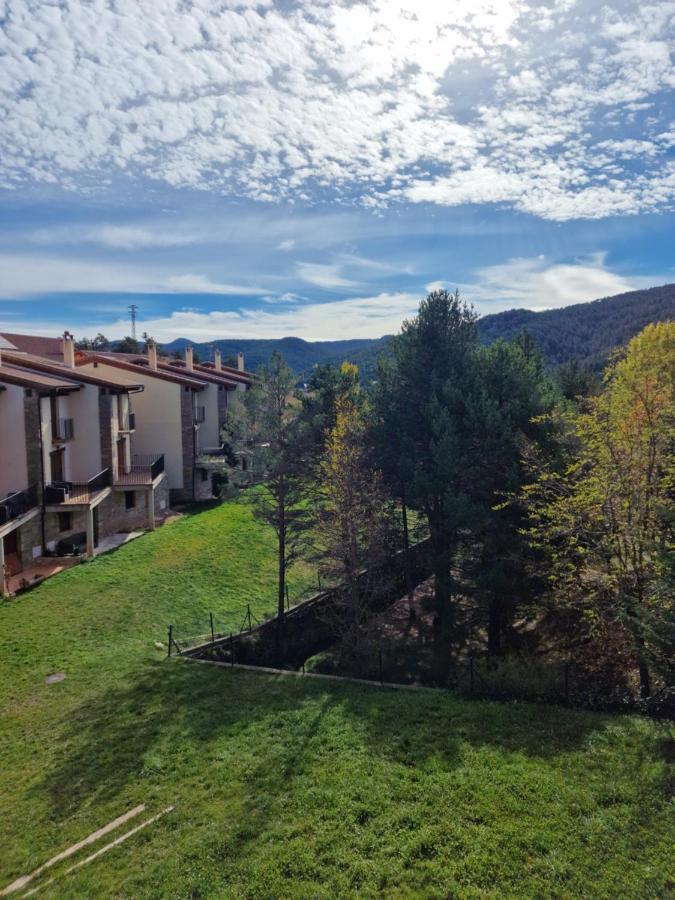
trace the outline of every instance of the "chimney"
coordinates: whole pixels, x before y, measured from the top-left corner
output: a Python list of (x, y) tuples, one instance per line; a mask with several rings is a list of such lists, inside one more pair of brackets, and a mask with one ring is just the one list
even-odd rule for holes
[(221, 352), (217, 348), (214, 352), (214, 368), (218, 371), (222, 371), (222, 367)]
[(192, 372), (193, 370), (193, 348), (189, 345), (185, 347), (185, 366), (186, 370)]
[(157, 347), (156, 343), (152, 340), (148, 340), (147, 345), (147, 352), (149, 367), (154, 370), (157, 370), (158, 366), (157, 353)]
[(237, 368), (238, 370), (243, 372), (245, 370), (244, 365), (244, 356), (243, 352), (239, 352), (237, 358)]
[(64, 362), (67, 367), (73, 369), (75, 368), (75, 356), (73, 336), (67, 331), (65, 331), (62, 338), (62, 353)]

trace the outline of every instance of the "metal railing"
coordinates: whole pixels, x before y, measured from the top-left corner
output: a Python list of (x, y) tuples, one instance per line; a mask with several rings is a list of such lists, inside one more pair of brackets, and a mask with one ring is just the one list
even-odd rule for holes
[(111, 482), (111, 468), (106, 468), (86, 482), (58, 481), (45, 486), (45, 503), (50, 504), (67, 504), (88, 503), (94, 494), (110, 486)]
[(128, 485), (145, 485), (149, 484), (163, 472), (165, 467), (164, 454), (134, 454), (132, 457), (132, 462), (127, 471), (119, 473), (115, 484)]
[(10, 494), (0, 501), (0, 526), (21, 517), (29, 511), (37, 506), (38, 502), (37, 498), (38, 494), (36, 484), (29, 488), (21, 491), (17, 491)]
[(60, 418), (55, 420), (53, 424), (52, 437), (54, 441), (62, 442), (72, 440), (74, 437), (74, 420), (71, 418)]

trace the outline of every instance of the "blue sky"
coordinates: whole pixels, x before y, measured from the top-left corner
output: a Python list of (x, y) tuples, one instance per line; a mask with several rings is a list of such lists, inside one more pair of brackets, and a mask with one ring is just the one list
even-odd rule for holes
[(158, 338), (279, 337), (290, 334), (312, 339), (374, 337), (395, 331), (431, 286), (458, 287), (482, 314), (514, 307), (551, 308), (675, 280), (675, 201), (674, 3), (495, 0), (330, 2), (233, 2), (130, 0), (54, 3), (0, 0), (0, 330), (53, 334), (68, 328), (80, 336), (101, 331), (113, 338), (128, 333), (127, 305), (139, 306), (139, 327)]

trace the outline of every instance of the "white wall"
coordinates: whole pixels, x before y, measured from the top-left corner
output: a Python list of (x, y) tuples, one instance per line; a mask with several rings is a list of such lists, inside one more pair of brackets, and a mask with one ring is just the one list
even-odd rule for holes
[(24, 410), (24, 388), (13, 385), (7, 385), (6, 390), (0, 391), (0, 500), (9, 493), (29, 487), (27, 469)]
[(200, 425), (197, 436), (197, 446), (199, 451), (205, 448), (212, 448), (220, 446), (220, 439), (218, 421), (218, 384), (208, 383), (208, 387), (203, 391), (196, 393), (195, 398), (196, 405), (201, 405), (205, 407), (205, 422)]
[(99, 415), (99, 386), (86, 384), (80, 390), (59, 398), (59, 418), (70, 418), (74, 419), (74, 439), (65, 443), (66, 451), (65, 458), (66, 480), (77, 482), (86, 482), (102, 470), (101, 447), (101, 435)]
[(165, 454), (165, 467), (171, 488), (178, 489), (183, 488), (182, 463), (182, 442), (180, 408), (180, 393), (183, 386), (148, 375), (141, 369), (130, 371), (100, 362), (95, 366), (93, 362), (78, 366), (79, 370), (110, 378), (125, 384), (140, 384), (145, 387), (142, 393), (134, 393), (131, 401), (136, 417), (136, 430), (132, 438), (132, 454)]

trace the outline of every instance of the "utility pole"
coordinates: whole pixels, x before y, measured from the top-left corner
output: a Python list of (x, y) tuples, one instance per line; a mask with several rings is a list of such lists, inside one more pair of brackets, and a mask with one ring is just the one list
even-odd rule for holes
[(136, 312), (138, 308), (137, 304), (132, 304), (128, 306), (130, 312), (131, 324), (131, 336), (135, 342), (137, 338), (136, 325)]

